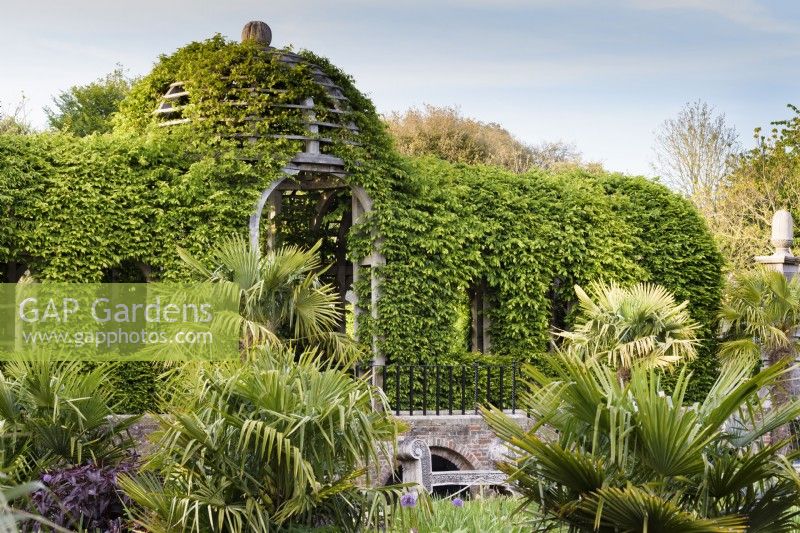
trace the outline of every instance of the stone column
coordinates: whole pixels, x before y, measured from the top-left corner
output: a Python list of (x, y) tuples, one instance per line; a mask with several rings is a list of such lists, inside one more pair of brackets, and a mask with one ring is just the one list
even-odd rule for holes
[(397, 458), (403, 469), (403, 483), (409, 483), (413, 485), (410, 490), (417, 491), (421, 489), (430, 493), (432, 490), (432, 462), (430, 448), (424, 440), (412, 437), (408, 437), (400, 443), (397, 453)]
[[(774, 215), (772, 221), (771, 243), (774, 248), (774, 254), (767, 256), (755, 256), (755, 262), (780, 273), (790, 280), (797, 274), (800, 263), (800, 258), (793, 255), (791, 248), (793, 241), (793, 217), (787, 210), (779, 210)], [(800, 373), (796, 365), (782, 380), (774, 385), (771, 391), (772, 400), (779, 404), (797, 396), (797, 384), (800, 379)], [(770, 440), (774, 442), (786, 439), (792, 436), (790, 428), (785, 426), (776, 429), (770, 433)], [(786, 355), (793, 353), (793, 349), (787, 348)], [(768, 365), (771, 361), (764, 359), (763, 364)], [(797, 330), (794, 334), (795, 341), (798, 337)]]

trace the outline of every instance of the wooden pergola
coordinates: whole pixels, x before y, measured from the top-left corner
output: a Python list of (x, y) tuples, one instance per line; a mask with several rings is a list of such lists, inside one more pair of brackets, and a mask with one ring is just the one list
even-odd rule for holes
[[(347, 184), (344, 160), (327, 151), (333, 141), (326, 133), (343, 128), (357, 134), (359, 129), (347, 117), (351, 105), (341, 88), (318, 66), (292, 52), (271, 47), (272, 31), (266, 23), (254, 20), (245, 25), (242, 32), (242, 41), (256, 42), (290, 69), (302, 65), (309, 68), (315, 81), (324, 89), (332, 106), (325, 107), (326, 117), (335, 117), (326, 121), (317, 119), (317, 103), (310, 97), (297, 102), (276, 101), (275, 107), (299, 110), (302, 116), (305, 132), (299, 135), (277, 134), (269, 136), (302, 143), (303, 149), (294, 155), (282, 170), (282, 176), (274, 181), (261, 193), (249, 222), (250, 244), (256, 249), (262, 245), (261, 227), (267, 227), (266, 243), (268, 248), (274, 246), (275, 220), (280, 213), (285, 195), (302, 191), (322, 193), (317, 205), (316, 220), (321, 220), (331, 206), (331, 200), (338, 191), (350, 189), (351, 197), (350, 216), (348, 221), (342, 221), (337, 237), (339, 246), (343, 247), (347, 230), (361, 220), (366, 212), (372, 211), (372, 200), (363, 188)], [(358, 317), (363, 311), (352, 288), (367, 268), (371, 283), (371, 311), (373, 318), (377, 318), (377, 304), (379, 296), (379, 284), (377, 268), (385, 264), (385, 258), (376, 250), (358, 263), (349, 263), (342, 248), (334, 265), (342, 310), (347, 303), (352, 304), (355, 316), (355, 332), (358, 336)], [(192, 97), (182, 82), (176, 81), (170, 85), (154, 112), (165, 128), (190, 121), (181, 113)], [(378, 352), (377, 339), (373, 334), (372, 345), (374, 361), (378, 365), (386, 363)], [(270, 89), (277, 93), (281, 89)], [(262, 90), (254, 87), (249, 90)]]

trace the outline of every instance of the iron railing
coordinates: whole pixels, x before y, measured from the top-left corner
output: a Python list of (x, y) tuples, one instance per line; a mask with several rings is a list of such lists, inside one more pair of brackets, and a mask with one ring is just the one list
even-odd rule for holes
[(519, 363), (514, 362), (505, 364), (442, 365), (430, 364), (371, 366), (356, 367), (357, 376), (373, 375), (376, 383), (381, 384), (392, 411), (396, 414), (448, 415), (459, 414), (478, 414), (480, 405), (491, 405), (515, 414), (518, 409), (519, 385)]

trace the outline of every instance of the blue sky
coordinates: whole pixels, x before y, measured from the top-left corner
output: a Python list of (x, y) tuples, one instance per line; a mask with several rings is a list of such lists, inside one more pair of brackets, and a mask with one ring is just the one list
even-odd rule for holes
[(385, 0), (268, 0), (176, 0), (98, 1), (15, 0), (0, 7), (0, 101), (7, 107), (26, 95), (34, 124), (42, 127), (46, 121), (40, 109), (60, 90), (95, 79), (121, 63), (133, 74), (145, 74), (159, 55), (218, 33), (237, 39), (243, 23), (249, 20), (265, 20), (273, 29), (273, 44), (307, 48), (327, 57), (354, 77), (360, 89), (371, 96), (382, 113), (425, 103), (459, 106), (465, 115), (500, 123), (527, 143), (559, 139), (575, 143), (588, 160), (602, 162), (608, 169), (650, 175), (653, 131), (687, 101), (700, 98), (718, 108), (738, 130), (745, 145), (750, 145), (752, 128), (789, 115), (786, 104), (800, 102), (800, 2), (757, 0), (460, 0), (445, 1)]

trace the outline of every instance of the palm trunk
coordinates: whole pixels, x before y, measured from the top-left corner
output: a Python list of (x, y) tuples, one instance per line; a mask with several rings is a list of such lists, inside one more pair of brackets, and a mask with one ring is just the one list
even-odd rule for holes
[[(780, 377), (770, 389), (771, 403), (773, 409), (782, 407), (792, 400), (796, 395), (797, 391), (795, 361), (796, 354), (791, 347), (781, 347), (769, 351), (766, 358), (770, 366), (778, 363), (787, 358), (791, 358), (790, 365), (791, 370)], [(774, 443), (782, 441), (789, 441), (792, 437), (791, 429), (789, 425), (785, 425), (773, 430), (770, 434), (770, 443)]]
[(619, 366), (616, 373), (618, 381), (624, 386), (630, 381), (631, 373), (631, 369), (627, 367)]

